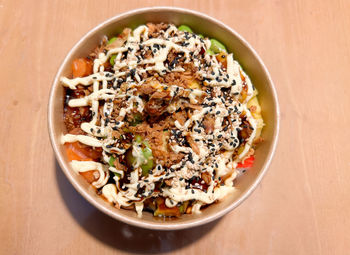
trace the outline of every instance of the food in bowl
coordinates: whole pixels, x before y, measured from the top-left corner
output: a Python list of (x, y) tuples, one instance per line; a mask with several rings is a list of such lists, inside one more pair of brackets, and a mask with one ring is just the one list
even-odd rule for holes
[(155, 216), (166, 217), (179, 217), (184, 214), (200, 213), (200, 210), (234, 192), (234, 180), (244, 170), (252, 166), (254, 159), (254, 147), (263, 140), (260, 136), (263, 125), (263, 121), (257, 95), (258, 93), (240, 65), (219, 41), (195, 34), (188, 26), (161, 23), (157, 24), (149, 23), (132, 30), (126, 27), (119, 36), (104, 39), (89, 56), (75, 59), (72, 64), (72, 77), (61, 77), (61, 83), (65, 88), (64, 121), (67, 131), (61, 138), (61, 142), (65, 147), (72, 169), (81, 175), (94, 186), (99, 194), (116, 207), (135, 210), (140, 218), (143, 211), (151, 211)]

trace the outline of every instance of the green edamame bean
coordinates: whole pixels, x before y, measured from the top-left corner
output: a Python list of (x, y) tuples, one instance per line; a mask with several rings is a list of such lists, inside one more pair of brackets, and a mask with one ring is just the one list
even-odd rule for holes
[(186, 25), (182, 25), (178, 27), (178, 30), (186, 32), (193, 33), (192, 29), (188, 26)]
[(215, 53), (209, 48), (206, 52), (210, 55), (214, 55)]
[(215, 39), (210, 39), (211, 43), (210, 50), (216, 54), (225, 51), (223, 52), (227, 52), (226, 48), (222, 43)]
[(114, 167), (114, 161), (116, 160), (112, 155), (109, 160), (109, 165), (113, 167)]
[[(148, 175), (149, 172), (154, 166), (153, 156), (152, 151), (148, 142), (147, 141), (143, 141), (142, 137), (138, 135), (136, 135), (134, 139), (135, 143), (141, 143), (145, 146), (142, 149), (142, 155), (143, 159), (142, 160), (143, 162), (141, 166), (140, 166), (142, 170), (142, 175), (144, 176)], [(126, 152), (126, 162), (129, 167), (134, 165), (136, 161), (136, 159), (132, 154), (132, 148)]]
[(113, 37), (110, 39), (109, 40), (107, 43), (108, 44), (110, 44), (117, 40), (117, 37)]
[[(114, 167), (114, 162), (116, 159), (116, 157), (115, 159), (112, 155), (109, 160), (109, 165), (112, 167)], [(121, 175), (119, 173), (113, 172), (115, 176), (121, 177)]]
[(110, 63), (113, 67), (115, 63), (115, 61), (116, 55), (112, 55), (110, 59)]
[(152, 151), (149, 147), (145, 147), (142, 151), (144, 157), (146, 161), (146, 163), (142, 164), (141, 167), (142, 171), (142, 175), (144, 176), (148, 175), (149, 172), (152, 168), (153, 170), (154, 163), (152, 157), (153, 157), (152, 152)]

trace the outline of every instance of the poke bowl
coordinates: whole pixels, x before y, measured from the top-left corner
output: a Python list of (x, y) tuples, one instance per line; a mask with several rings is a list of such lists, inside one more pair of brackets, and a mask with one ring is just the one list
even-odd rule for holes
[(89, 31), (70, 51), (61, 65), (52, 85), (48, 108), (48, 121), (50, 138), (58, 162), (66, 176), (78, 192), (95, 207), (113, 218), (135, 226), (152, 229), (169, 230), (189, 228), (210, 222), (231, 211), (247, 198), (259, 183), (269, 167), (277, 143), (279, 127), (279, 108), (274, 85), (266, 67), (255, 51), (237, 32), (220, 22), (204, 14), (185, 9), (169, 7), (156, 7), (135, 10), (113, 17)]

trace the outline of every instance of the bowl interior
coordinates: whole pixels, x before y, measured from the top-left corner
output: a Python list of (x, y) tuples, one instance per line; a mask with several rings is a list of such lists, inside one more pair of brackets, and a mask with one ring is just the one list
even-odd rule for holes
[[(192, 11), (176, 8), (151, 8), (141, 9), (117, 16), (103, 23), (90, 31), (73, 47), (63, 62), (54, 81), (50, 96), (49, 109), (49, 130), (52, 144), (61, 167), (72, 184), (86, 199), (100, 210), (117, 219), (133, 225), (154, 229), (181, 229), (209, 222), (223, 215), (241, 203), (257, 185), (265, 172), (271, 160), (276, 144), (278, 132), (278, 123), (279, 115), (276, 94), (270, 77), (264, 65), (253, 49), (235, 32), (221, 23), (205, 15)], [(259, 99), (261, 104), (263, 117), (266, 125), (263, 130), (262, 135), (265, 141), (259, 146), (256, 152), (256, 161), (253, 167), (242, 176), (235, 181), (236, 192), (218, 203), (212, 205), (205, 209), (198, 215), (186, 215), (179, 219), (166, 219), (156, 218), (145, 212), (142, 219), (137, 218), (135, 211), (121, 210), (114, 208), (97, 195), (92, 187), (80, 176), (71, 169), (62, 145), (59, 141), (61, 135), (66, 132), (63, 122), (63, 87), (58, 80), (62, 76), (69, 76), (71, 72), (71, 63), (74, 58), (86, 56), (98, 45), (104, 35), (110, 36), (118, 34), (126, 27), (134, 28), (148, 22), (164, 22), (173, 23), (177, 25), (184, 24), (188, 25), (197, 33), (217, 39), (225, 44), (229, 52), (233, 52), (235, 57), (249, 76), (259, 92)]]

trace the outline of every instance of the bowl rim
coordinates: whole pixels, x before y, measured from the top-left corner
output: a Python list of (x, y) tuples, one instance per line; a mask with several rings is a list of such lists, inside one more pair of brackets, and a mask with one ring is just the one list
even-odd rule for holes
[[(260, 57), (252, 46), (236, 31), (221, 21), (206, 14), (198, 11), (179, 7), (163, 6), (155, 6), (135, 9), (124, 12), (109, 18), (91, 29), (80, 38), (69, 51), (61, 63), (59, 68), (52, 83), (49, 96), (47, 117), (48, 123), (48, 130), (52, 147), (54, 151), (56, 159), (65, 175), (76, 190), (92, 205), (99, 210), (115, 219), (134, 226), (139, 227), (156, 230), (177, 230), (191, 228), (197, 226), (206, 224), (215, 220), (225, 215), (240, 205), (243, 201), (249, 197), (259, 184), (266, 173), (270, 165), (276, 150), (279, 135), (280, 123), (280, 112), (277, 93), (269, 71)], [(110, 206), (107, 202), (105, 206), (100, 205), (74, 178), (67, 168), (58, 148), (59, 144), (55, 141), (53, 123), (53, 111), (54, 93), (59, 84), (60, 75), (69, 58), (84, 41), (92, 34), (116, 20), (122, 19), (126, 17), (148, 12), (150, 11), (172, 11), (197, 16), (208, 20), (220, 26), (231, 33), (240, 40), (243, 45), (248, 48), (259, 63), (269, 82), (275, 109), (274, 109), (276, 117), (274, 121), (273, 139), (270, 150), (260, 171), (253, 183), (238, 199), (225, 208), (210, 215), (203, 218), (199, 218), (189, 222), (180, 222), (154, 223), (142, 221), (142, 218), (129, 218), (117, 213), (111, 211), (107, 206)]]

